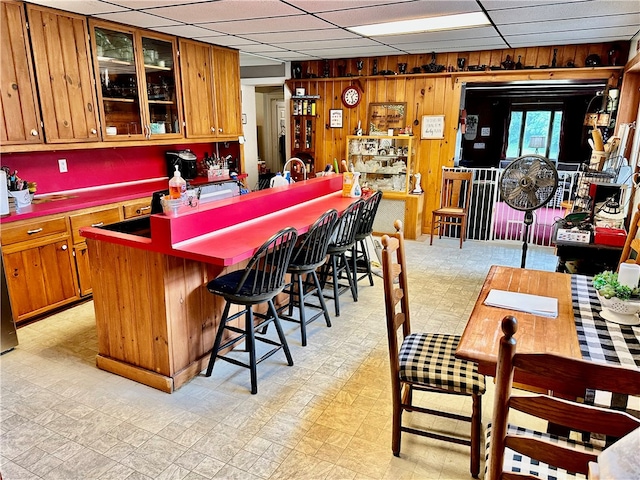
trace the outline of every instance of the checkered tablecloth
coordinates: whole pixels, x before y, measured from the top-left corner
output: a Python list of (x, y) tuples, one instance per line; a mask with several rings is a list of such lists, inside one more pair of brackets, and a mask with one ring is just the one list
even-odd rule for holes
[[(593, 277), (582, 275), (572, 275), (571, 279), (574, 316), (582, 357), (595, 362), (616, 364), (632, 368), (640, 368), (640, 326), (627, 326), (605, 321), (600, 315), (601, 306), (592, 283)], [(591, 391), (587, 393), (586, 402), (619, 409), (624, 409), (640, 418), (640, 398)]]

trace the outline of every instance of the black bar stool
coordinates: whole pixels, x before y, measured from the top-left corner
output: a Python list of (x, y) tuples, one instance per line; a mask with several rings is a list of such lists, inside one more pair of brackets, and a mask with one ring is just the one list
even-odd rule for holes
[[(333, 298), (335, 307), (335, 315), (340, 317), (339, 296), (350, 288), (354, 302), (358, 300), (357, 291), (355, 284), (355, 276), (351, 271), (347, 257), (345, 253), (354, 247), (356, 230), (364, 202), (361, 198), (353, 203), (343, 212), (338, 221), (327, 250), (330, 260), (324, 266), (322, 270), (322, 286), (324, 287), (331, 275), (332, 281), (333, 296), (328, 298)], [(348, 284), (341, 284), (340, 279), (344, 278), (343, 273), (346, 277)]]
[[(284, 278), (298, 234), (294, 228), (288, 227), (276, 233), (260, 247), (249, 261), (245, 269), (232, 272), (215, 279), (208, 283), (207, 288), (211, 293), (222, 296), (226, 301), (222, 317), (212, 350), (206, 376), (210, 376), (217, 358), (251, 370), (251, 394), (257, 394), (257, 364), (269, 357), (279, 350), (283, 348), (289, 367), (294, 364), (272, 299), (285, 288)], [(242, 341), (245, 341), (246, 350), (249, 354), (249, 362), (245, 363), (232, 357), (222, 355), (218, 353)], [(255, 336), (257, 331), (264, 331), (272, 321), (275, 325), (280, 343), (268, 338)], [(256, 340), (275, 346), (257, 360), (256, 354)], [(244, 329), (229, 325), (229, 322), (245, 314), (245, 325)], [(268, 302), (268, 310), (266, 314), (254, 312), (251, 306)], [(229, 312), (231, 304), (244, 305), (244, 309), (229, 317)], [(224, 330), (228, 330), (237, 335), (222, 344)], [(254, 324), (254, 316), (261, 320)]]
[[(368, 277), (371, 286), (374, 285), (373, 277), (371, 269), (370, 258), (366, 244), (366, 240), (373, 232), (373, 224), (381, 200), (383, 195), (381, 191), (378, 191), (364, 201), (361, 217), (356, 230), (354, 247), (351, 250), (352, 264), (355, 280), (355, 287), (357, 292), (359, 281)], [(359, 276), (360, 271), (364, 273)]]
[[(338, 218), (338, 213), (334, 208), (323, 214), (313, 225), (304, 237), (301, 243), (295, 247), (287, 271), (291, 276), (291, 282), (284, 291), (289, 294), (289, 301), (287, 305), (279, 308), (279, 313), (288, 307), (288, 315), (279, 314), (281, 319), (295, 322), (301, 324), (301, 338), (302, 346), (307, 346), (307, 337), (306, 326), (324, 314), (327, 327), (331, 327), (330, 317), (322, 293), (322, 288), (316, 270), (326, 262), (328, 245)], [(306, 307), (318, 309), (317, 313), (310, 318), (306, 318)], [(317, 293), (320, 305), (308, 302), (306, 298)], [(297, 305), (299, 312), (299, 318), (293, 318), (293, 309)]]

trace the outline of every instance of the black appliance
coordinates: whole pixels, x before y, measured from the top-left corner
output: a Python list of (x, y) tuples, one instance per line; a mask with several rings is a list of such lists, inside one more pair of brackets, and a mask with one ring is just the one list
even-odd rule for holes
[(182, 177), (186, 180), (191, 180), (197, 178), (197, 158), (195, 154), (186, 148), (185, 150), (166, 151), (165, 155), (167, 166), (167, 174), (169, 178), (173, 177), (174, 175), (176, 165), (177, 165)]

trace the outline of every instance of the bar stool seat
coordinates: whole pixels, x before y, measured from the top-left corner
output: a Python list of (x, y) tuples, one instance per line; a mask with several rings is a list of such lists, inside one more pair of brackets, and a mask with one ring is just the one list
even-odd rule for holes
[[(312, 226), (299, 244), (295, 247), (287, 271), (291, 276), (291, 281), (283, 291), (289, 294), (289, 303), (279, 308), (280, 319), (295, 322), (300, 324), (302, 346), (307, 346), (307, 337), (306, 326), (320, 317), (324, 316), (327, 327), (331, 327), (330, 317), (322, 293), (322, 288), (316, 270), (327, 261), (327, 249), (339, 214), (334, 208), (323, 214)], [(307, 299), (317, 293), (319, 305), (312, 303)], [(307, 319), (307, 308), (320, 310)], [(294, 306), (298, 308), (298, 319), (293, 316)], [(288, 308), (288, 314), (284, 316), (281, 312)]]
[[(285, 288), (285, 275), (298, 234), (294, 228), (288, 227), (276, 233), (260, 247), (249, 261), (245, 269), (232, 272), (215, 279), (208, 283), (207, 288), (211, 293), (222, 296), (226, 302), (211, 353), (210, 359), (206, 373), (207, 377), (211, 376), (215, 361), (219, 358), (235, 365), (250, 369), (251, 377), (251, 394), (257, 394), (257, 365), (281, 349), (283, 350), (289, 366), (294, 364), (272, 299)], [(219, 353), (244, 341), (249, 358), (248, 363)], [(266, 333), (266, 328), (270, 323), (274, 323), (279, 341), (256, 335)], [(275, 347), (258, 358), (256, 352), (256, 340)], [(268, 305), (267, 314), (253, 312), (253, 306), (266, 302)], [(229, 324), (234, 320), (245, 315), (245, 324), (242, 328)], [(230, 316), (229, 312), (232, 304), (243, 305), (244, 309)], [(222, 341), (225, 330), (232, 332), (232, 336), (223, 345)], [(259, 321), (255, 322), (256, 317)]]

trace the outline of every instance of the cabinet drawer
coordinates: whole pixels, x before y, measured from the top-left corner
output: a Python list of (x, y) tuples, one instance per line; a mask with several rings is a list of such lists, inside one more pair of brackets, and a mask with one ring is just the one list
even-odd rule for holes
[(71, 215), (70, 218), (73, 243), (76, 244), (81, 243), (86, 240), (80, 235), (79, 230), (81, 227), (94, 226), (100, 226), (121, 221), (119, 205), (105, 209), (82, 214)]
[(123, 206), (123, 211), (124, 219), (134, 218), (138, 216), (150, 214), (151, 210), (151, 198), (141, 199), (137, 201), (128, 203)]
[(2, 245), (7, 245), (29, 240), (35, 239), (49, 235), (67, 233), (67, 223), (65, 217), (44, 220), (35, 220), (27, 222), (18, 222), (15, 224), (3, 224), (1, 230), (1, 241)]

